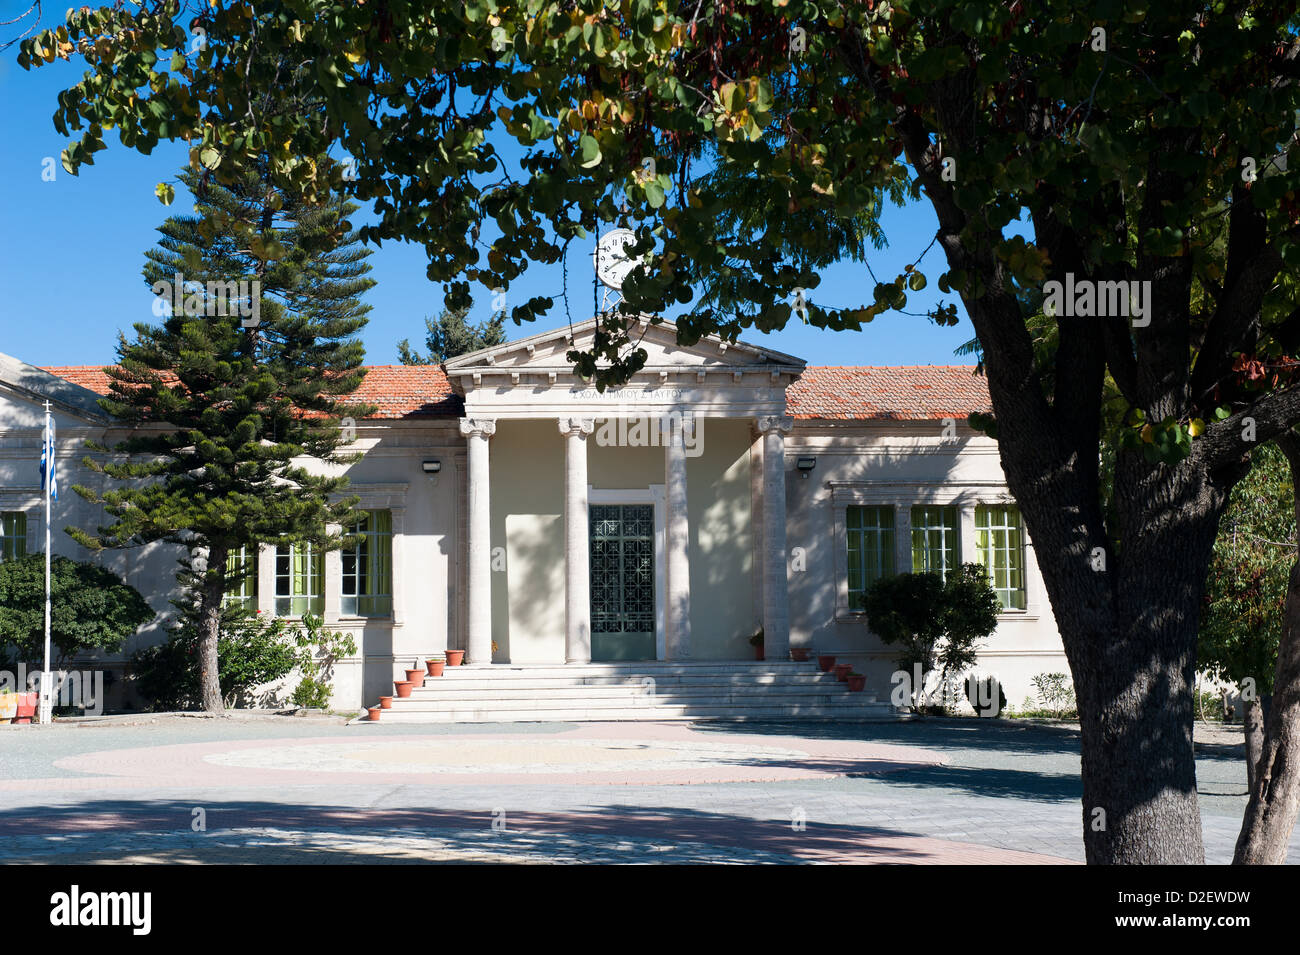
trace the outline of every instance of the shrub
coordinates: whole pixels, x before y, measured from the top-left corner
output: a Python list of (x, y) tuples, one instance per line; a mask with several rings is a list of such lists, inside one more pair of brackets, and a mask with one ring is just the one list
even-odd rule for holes
[[(909, 671), (919, 664), (923, 674), (937, 669), (943, 682), (975, 665), (978, 643), (996, 630), (999, 601), (985, 570), (977, 564), (964, 564), (945, 579), (931, 573), (903, 574), (876, 580), (865, 594), (864, 609), (871, 629), (886, 644), (897, 644), (901, 650), (895, 661), (902, 670)], [(923, 687), (913, 687), (914, 697), (919, 700)]]
[(1056, 718), (1070, 719), (1077, 716), (1077, 706), (1074, 691), (1068, 674), (1062, 673), (1036, 674), (1031, 681), (1037, 690), (1039, 702), (1043, 708)]
[[(297, 662), (297, 655), (285, 622), (277, 617), (265, 622), (258, 618), (243, 617), (232, 621), (224, 620), (218, 642), (219, 683), (223, 697), (229, 706), (246, 701), (252, 688), (288, 676)], [(198, 637), (194, 628), (183, 622), (163, 644), (141, 650), (131, 657), (130, 666), (139, 692), (155, 711), (180, 710), (198, 708), (201, 702), (198, 666)]]
[(332, 695), (330, 681), (338, 658), (356, 653), (356, 645), (352, 635), (342, 632), (324, 630), (322, 618), (307, 614), (302, 619), (302, 628), (292, 628), (291, 635), (297, 649), (296, 661), (302, 676), (289, 699), (298, 707), (324, 709), (329, 707)]
[(1006, 712), (1008, 708), (1008, 702), (999, 681), (993, 675), (978, 679), (968, 676), (964, 682), (964, 694), (978, 716), (996, 717)]
[[(142, 595), (107, 568), (58, 556), (51, 559), (51, 641), (56, 669), (66, 660), (88, 650), (120, 651), (125, 639), (157, 616)], [(0, 563), (0, 646), (11, 645), (13, 660), (31, 662), (44, 660), (45, 567), (42, 553)]]

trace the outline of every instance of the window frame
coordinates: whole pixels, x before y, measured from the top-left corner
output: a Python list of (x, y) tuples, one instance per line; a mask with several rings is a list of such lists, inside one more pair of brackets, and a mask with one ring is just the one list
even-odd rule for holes
[[(324, 554), (307, 541), (275, 544), (274, 559), (274, 612), (276, 616), (300, 620), (303, 615), (323, 616), (325, 600)], [(299, 574), (295, 568), (296, 559), (304, 548), (306, 552), (307, 574)], [(282, 553), (289, 563), (287, 573), (281, 574), (280, 564)], [(307, 592), (298, 594), (297, 589), (300, 581), (307, 581)], [(289, 593), (282, 593), (281, 581), (287, 581)]]
[[(339, 615), (345, 617), (388, 618), (393, 615), (393, 557), (394, 521), (392, 510), (387, 508), (362, 509), (366, 516), (350, 533), (359, 533), (366, 536), (351, 547), (340, 549)], [(376, 577), (387, 582), (386, 592), (362, 592), (363, 582), (368, 590)], [(378, 515), (386, 516), (387, 529), (377, 529), (373, 526)], [(349, 558), (353, 561), (353, 569), (348, 571)]]
[[(974, 507), (975, 562), (984, 567), (994, 591), (999, 595), (1000, 613), (1011, 614), (1025, 613), (1028, 608), (1027, 557), (1023, 519), (1017, 504), (1003, 502), (979, 502)], [(1007, 587), (998, 587), (999, 570), (1004, 570)], [(1007, 557), (1005, 568), (999, 568), (996, 558), (999, 553)], [(1003, 521), (997, 525), (991, 521), (995, 511), (1002, 513)], [(996, 545), (994, 535), (1000, 532), (1004, 535), (1004, 545)], [(1015, 524), (1007, 523), (1006, 516), (1014, 511)], [(981, 533), (989, 535), (981, 544)], [(981, 526), (981, 515), (988, 523)], [(1018, 577), (1018, 587), (1011, 584)], [(1010, 541), (1013, 532), (1015, 536), (1014, 544)], [(991, 558), (994, 566), (988, 566)], [(1014, 601), (1018, 594), (1018, 606)]]
[(10, 559), (19, 560), (27, 555), (28, 536), (30, 532), (28, 516), (24, 510), (0, 511), (0, 562)]
[[(935, 553), (942, 555), (942, 565), (937, 572), (941, 579), (946, 580), (949, 573), (955, 572), (961, 563), (961, 507), (957, 502), (946, 504), (912, 504), (909, 511), (911, 573), (936, 573), (931, 563)], [(924, 561), (918, 565), (918, 534), (922, 537), (920, 553), (924, 555)], [(924, 512), (938, 512), (938, 523), (932, 523), (932, 516)], [(940, 535), (937, 549), (932, 536), (936, 531)], [(918, 522), (918, 511), (925, 520)], [(950, 524), (946, 519), (950, 514), (952, 519)]]
[[(844, 531), (846, 540), (845, 565), (848, 584), (848, 610), (855, 612), (862, 612), (867, 589), (877, 580), (897, 574), (896, 506), (886, 504), (847, 504), (845, 508)], [(868, 552), (874, 554), (875, 574), (871, 574), (871, 563), (867, 559)], [(864, 519), (868, 511), (874, 515), (874, 524), (868, 525)], [(861, 516), (857, 527), (853, 526), (853, 518), (855, 514)], [(854, 566), (854, 552), (858, 554), (858, 567)], [(866, 542), (874, 538), (873, 545), (869, 549)], [(888, 515), (887, 525), (881, 519)], [(855, 571), (859, 580), (854, 581)]]

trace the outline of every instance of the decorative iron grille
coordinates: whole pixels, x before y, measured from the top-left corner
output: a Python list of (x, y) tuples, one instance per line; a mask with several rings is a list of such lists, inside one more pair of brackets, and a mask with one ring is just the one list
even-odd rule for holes
[(593, 633), (652, 633), (654, 629), (654, 513), (652, 505), (593, 505), (590, 510), (591, 596), (591, 619)]

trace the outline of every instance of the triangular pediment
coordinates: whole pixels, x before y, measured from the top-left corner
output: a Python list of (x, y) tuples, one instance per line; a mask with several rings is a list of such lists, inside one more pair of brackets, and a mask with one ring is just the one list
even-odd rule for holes
[[(655, 322), (647, 318), (632, 321), (629, 331), (632, 349), (641, 348), (648, 352), (645, 367), (640, 374), (657, 374), (665, 370), (719, 371), (779, 369), (797, 374), (805, 364), (800, 358), (742, 342), (730, 342), (715, 336), (709, 336), (690, 346), (678, 345), (676, 325), (666, 320)], [(473, 372), (499, 371), (522, 372), (571, 372), (571, 364), (565, 355), (575, 347), (582, 351), (590, 347), (596, 333), (597, 319), (589, 320), (459, 356), (443, 363), (447, 373), (454, 378)]]

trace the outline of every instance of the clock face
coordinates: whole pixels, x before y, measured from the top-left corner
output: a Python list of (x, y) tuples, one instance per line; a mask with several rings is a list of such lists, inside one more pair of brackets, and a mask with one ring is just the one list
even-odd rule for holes
[(636, 240), (635, 233), (627, 229), (616, 229), (601, 237), (593, 254), (593, 260), (597, 276), (602, 283), (613, 289), (618, 290), (627, 276), (639, 263), (627, 255), (627, 248), (634, 244)]

